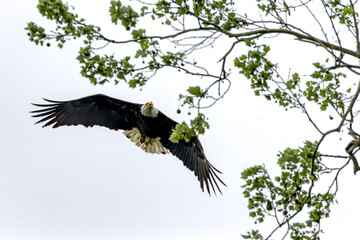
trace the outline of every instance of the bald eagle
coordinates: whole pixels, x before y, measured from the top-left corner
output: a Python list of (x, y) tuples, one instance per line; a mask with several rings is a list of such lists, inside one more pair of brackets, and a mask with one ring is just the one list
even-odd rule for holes
[(207, 160), (202, 146), (197, 136), (191, 138), (189, 142), (182, 140), (177, 143), (170, 142), (169, 138), (177, 122), (169, 118), (160, 111), (154, 107), (152, 101), (143, 105), (124, 101), (106, 96), (101, 94), (97, 94), (74, 100), (68, 101), (56, 101), (44, 99), (49, 104), (32, 104), (42, 109), (32, 111), (34, 117), (42, 117), (36, 124), (45, 122), (44, 127), (54, 125), (51, 127), (56, 128), (61, 126), (82, 125), (86, 127), (97, 125), (106, 127), (113, 130), (124, 130), (124, 135), (146, 152), (150, 153), (165, 154), (170, 152), (182, 161), (185, 166), (192, 171), (200, 182), (200, 186), (203, 192), (205, 186), (209, 195), (211, 190), (216, 194), (216, 190), (221, 191), (218, 182), (226, 186), (222, 180), (218, 177), (217, 173), (221, 173)]

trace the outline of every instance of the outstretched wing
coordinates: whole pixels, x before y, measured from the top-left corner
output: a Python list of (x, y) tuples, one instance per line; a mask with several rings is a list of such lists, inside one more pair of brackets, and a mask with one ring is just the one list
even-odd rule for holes
[(218, 183), (219, 182), (225, 186), (227, 185), (216, 175), (222, 173), (214, 167), (207, 159), (204, 152), (203, 148), (197, 136), (191, 138), (189, 142), (182, 140), (178, 143), (174, 143), (169, 140), (169, 137), (171, 133), (171, 129), (175, 128), (177, 123), (160, 112), (159, 113), (158, 118), (161, 125), (162, 132), (160, 134), (160, 140), (163, 146), (168, 149), (171, 153), (180, 159), (187, 168), (194, 172), (195, 176), (199, 179), (201, 190), (204, 191), (204, 186), (210, 195), (210, 186), (215, 195), (217, 189), (221, 194), (221, 190)]
[(141, 106), (140, 104), (136, 104), (120, 100), (103, 95), (99, 94), (69, 101), (56, 101), (44, 99), (50, 104), (32, 104), (43, 109), (30, 112), (34, 114), (32, 117), (43, 117), (35, 124), (45, 122), (44, 127), (54, 124), (53, 129), (60, 126), (81, 125), (87, 127), (97, 125), (107, 127), (115, 130), (122, 129), (127, 130), (137, 126), (137, 116)]

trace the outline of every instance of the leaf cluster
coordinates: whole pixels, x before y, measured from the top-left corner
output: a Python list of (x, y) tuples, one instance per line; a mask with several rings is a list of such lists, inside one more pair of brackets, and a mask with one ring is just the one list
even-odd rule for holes
[(190, 128), (189, 127), (185, 122), (180, 123), (182, 124), (177, 124), (175, 128), (176, 129), (173, 129), (169, 139), (173, 142), (175, 143), (179, 143), (179, 141), (184, 140), (185, 142), (189, 142), (190, 141), (192, 137), (196, 135), (194, 129)]
[[(312, 80), (307, 81), (305, 91), (304, 89), (303, 94), (307, 99), (308, 101), (312, 101), (320, 105), (320, 109), (323, 111), (327, 109), (329, 105), (331, 106), (341, 113), (344, 114), (344, 100), (347, 96), (340, 88), (341, 78), (345, 78), (347, 76), (341, 72), (335, 73), (336, 72), (331, 72), (323, 65), (318, 62), (313, 64), (317, 69), (311, 74)], [(348, 94), (351, 90), (351, 87), (347, 90)]]
[(175, 128), (176, 129), (173, 129), (171, 134), (169, 138), (171, 141), (177, 143), (182, 140), (185, 140), (185, 142), (189, 142), (192, 137), (194, 137), (199, 134), (204, 134), (205, 130), (205, 129), (209, 129), (209, 125), (208, 120), (205, 116), (204, 114), (200, 113), (192, 120), (191, 119), (190, 128), (187, 123), (183, 122), (181, 124), (177, 124)]
[[(330, 206), (334, 201), (334, 194), (327, 191), (320, 193), (313, 194), (311, 191), (314, 183), (319, 180), (320, 175), (329, 173), (321, 163), (320, 153), (316, 151), (318, 143), (306, 141), (303, 147), (296, 149), (288, 148), (278, 154), (278, 164), (281, 169), (281, 175), (271, 178), (264, 166), (255, 166), (247, 169), (242, 172), (241, 176), (245, 183), (242, 187), (244, 189), (243, 194), (248, 200), (249, 216), (255, 219), (255, 223), (263, 223), (266, 217), (270, 217), (275, 219), (279, 227), (285, 224), (289, 226), (290, 235), (292, 239), (314, 239), (318, 239), (318, 235), (321, 231), (320, 226), (321, 219), (329, 217), (330, 210)], [(291, 219), (306, 208), (308, 219), (305, 223), (299, 222), (295, 222)], [(246, 239), (264, 239), (261, 237), (257, 238), (253, 236), (255, 233), (260, 236), (258, 231), (253, 231), (243, 236)]]
[(355, 27), (353, 21), (353, 17), (354, 13), (358, 18), (358, 14), (353, 7), (354, 6), (350, 3), (352, 2), (344, 4), (343, 2), (339, 0), (334, 0), (336, 1), (327, 1), (326, 6), (330, 9), (333, 14), (331, 17), (332, 19), (336, 19), (338, 20), (340, 24), (344, 24), (348, 27)]
[(127, 6), (122, 4), (121, 1), (114, 1), (114, 0), (110, 2), (111, 5), (109, 10), (111, 18), (111, 21), (115, 24), (117, 24), (119, 20), (120, 22), (121, 20), (121, 25), (125, 27), (127, 29), (125, 30), (130, 30), (131, 27), (135, 27), (138, 19), (139, 15), (136, 11), (135, 12), (131, 6)]
[(40, 13), (49, 20), (54, 20), (57, 26), (56, 30), (49, 33), (46, 33), (44, 28), (40, 26), (33, 22), (28, 23), (28, 26), (24, 29), (28, 30), (28, 34), (30, 41), (43, 45), (45, 41), (50, 44), (50, 40), (54, 40), (58, 43), (58, 47), (61, 48), (64, 46), (65, 42), (71, 39), (75, 39), (85, 37), (83, 41), (86, 44), (97, 38), (97, 34), (102, 29), (93, 25), (86, 25), (84, 19), (79, 17), (78, 15), (71, 12), (72, 7), (68, 6), (68, 4), (64, 4), (61, 0), (39, 0), (38, 8)]

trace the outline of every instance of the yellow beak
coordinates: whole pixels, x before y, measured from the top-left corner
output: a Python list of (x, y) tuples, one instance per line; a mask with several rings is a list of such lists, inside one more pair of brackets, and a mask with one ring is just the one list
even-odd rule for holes
[(153, 105), (152, 101), (151, 101), (147, 103), (147, 107), (153, 107)]

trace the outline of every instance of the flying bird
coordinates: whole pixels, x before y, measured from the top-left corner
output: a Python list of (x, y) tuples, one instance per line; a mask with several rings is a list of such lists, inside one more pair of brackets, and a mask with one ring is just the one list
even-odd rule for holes
[(155, 108), (152, 102), (141, 104), (133, 103), (109, 97), (101, 94), (97, 94), (74, 100), (68, 101), (56, 101), (43, 99), (49, 103), (45, 104), (32, 104), (42, 109), (32, 111), (34, 117), (42, 117), (36, 124), (45, 122), (44, 127), (51, 126), (55, 128), (62, 126), (81, 125), (88, 127), (93, 127), (94, 125), (103, 126), (113, 130), (124, 130), (124, 135), (146, 152), (161, 154), (171, 153), (183, 162), (184, 165), (193, 172), (199, 181), (203, 192), (205, 187), (207, 191), (210, 195), (211, 189), (216, 195), (216, 191), (222, 192), (218, 184), (227, 185), (217, 176), (222, 173), (214, 167), (207, 159), (202, 146), (197, 136), (192, 137), (189, 142), (180, 139), (179, 143), (174, 143), (169, 140), (171, 134), (177, 123)]

